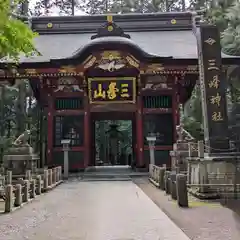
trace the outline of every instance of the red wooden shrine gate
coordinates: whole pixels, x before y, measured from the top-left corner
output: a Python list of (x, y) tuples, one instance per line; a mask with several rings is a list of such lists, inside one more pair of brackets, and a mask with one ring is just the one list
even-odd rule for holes
[[(151, 133), (155, 133), (157, 138), (156, 145), (156, 162), (158, 165), (165, 164), (170, 165), (169, 152), (175, 139), (175, 126), (178, 122), (178, 106), (177, 91), (175, 81), (177, 77), (170, 74), (163, 76), (142, 76), (134, 69), (122, 69), (113, 77), (113, 73), (104, 76), (101, 72), (96, 73), (96, 69), (91, 69), (88, 73), (91, 77), (86, 76), (62, 77), (49, 80), (47, 89), (48, 93), (48, 164), (53, 165), (63, 163), (63, 154), (61, 144), (61, 139), (66, 138), (71, 139), (71, 150), (69, 154), (71, 170), (85, 168), (96, 163), (95, 155), (94, 134), (94, 127), (93, 122), (97, 120), (131, 120), (133, 129), (133, 150), (137, 167), (147, 167), (149, 162), (149, 149), (146, 137)], [(115, 51), (102, 52), (99, 56), (114, 55), (120, 56), (120, 53)], [(95, 78), (91, 72), (101, 77)], [(119, 77), (119, 75), (126, 75), (132, 77)], [(76, 85), (75, 82), (82, 83)], [(112, 87), (113, 91), (109, 91)]]
[[(97, 34), (83, 38), (87, 41), (69, 57), (59, 58), (50, 56), (41, 62), (22, 63), (17, 71), (4, 71), (4, 76), (11, 78), (17, 78), (30, 79), (34, 93), (45, 112), (47, 128), (46, 159), (45, 164), (50, 165), (63, 164), (63, 155), (61, 143), (62, 139), (71, 139), (71, 148), (69, 153), (70, 165), (70, 170), (83, 169), (96, 163), (93, 152), (95, 151), (93, 121), (104, 120), (131, 120), (133, 128), (133, 150), (135, 157), (136, 167), (147, 167), (149, 162), (149, 150), (146, 138), (150, 133), (154, 133), (157, 139), (155, 149), (156, 165), (166, 164), (170, 165), (169, 153), (176, 138), (175, 126), (179, 123), (179, 113), (178, 109), (179, 103), (184, 103), (189, 97), (198, 77), (197, 61), (181, 61), (183, 59), (150, 54), (134, 43), (138, 38), (131, 40), (131, 35), (145, 36), (145, 21), (141, 14), (136, 16), (127, 15), (123, 18), (129, 18), (125, 24), (127, 29), (129, 21), (135, 24), (134, 31), (127, 34), (108, 17), (108, 21), (97, 30)], [(160, 15), (145, 16), (150, 29), (154, 34), (159, 32), (160, 26), (165, 29), (166, 20), (169, 24), (169, 28), (176, 32), (178, 21), (181, 28), (184, 23), (192, 36), (191, 14), (185, 13), (176, 20), (172, 21), (173, 17), (169, 12), (169, 16), (165, 15), (161, 16), (164, 21), (159, 21)], [(64, 19), (50, 19), (54, 24), (44, 24), (49, 19), (35, 19), (36, 23), (43, 21), (43, 25), (39, 24), (33, 24), (39, 31), (42, 38), (49, 36), (45, 33), (52, 33), (51, 38), (58, 36), (64, 37), (74, 37), (76, 41), (75, 29), (72, 34), (67, 35), (65, 29), (69, 29), (69, 25), (60, 31), (56, 26), (67, 24)], [(81, 19), (76, 18), (79, 22), (71, 27), (83, 24)], [(115, 16), (119, 23), (123, 20), (122, 16)], [(83, 29), (77, 29), (80, 31), (79, 38), (88, 33), (82, 33)], [(98, 24), (95, 20), (86, 18), (92, 24)], [(135, 32), (138, 27), (143, 32)], [(153, 22), (158, 25), (153, 28)], [(47, 29), (40, 29), (46, 25)], [(71, 40), (65, 44), (71, 44)]]

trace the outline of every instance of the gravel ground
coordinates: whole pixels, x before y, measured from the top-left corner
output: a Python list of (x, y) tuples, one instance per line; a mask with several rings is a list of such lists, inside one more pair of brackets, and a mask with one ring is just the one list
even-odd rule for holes
[(165, 195), (165, 193), (154, 186), (146, 179), (135, 179), (134, 182), (151, 198), (153, 202), (169, 216), (192, 240), (240, 240), (240, 219), (239, 215), (229, 209), (224, 207), (218, 203), (202, 202), (198, 201), (194, 198), (190, 198), (190, 208), (187, 209), (179, 208), (174, 200), (173, 202), (170, 197)]
[(136, 185), (132, 181), (118, 182), (82, 182), (75, 180), (62, 184), (52, 191), (40, 197), (16, 211), (10, 214), (4, 215), (0, 215), (0, 240), (101, 240), (183, 240), (189, 240), (182, 230), (175, 225), (160, 208), (153, 203), (149, 197)]

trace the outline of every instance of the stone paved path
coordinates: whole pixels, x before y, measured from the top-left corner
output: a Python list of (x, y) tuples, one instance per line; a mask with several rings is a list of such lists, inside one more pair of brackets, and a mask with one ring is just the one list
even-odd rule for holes
[(7, 215), (0, 215), (0, 240), (25, 240), (27, 239), (34, 240), (117, 240), (190, 240), (133, 182), (84, 182), (72, 181), (61, 185), (54, 190), (28, 204), (24, 208)]
[(195, 240), (240, 240), (240, 216), (234, 212), (227, 208), (223, 207), (220, 203), (215, 202), (202, 202), (189, 196), (189, 202), (190, 208), (178, 208), (176, 201), (173, 201), (169, 195), (167, 197), (164, 191), (162, 191), (151, 184), (147, 178), (145, 179), (135, 179), (134, 181), (159, 207), (161, 209), (188, 235), (190, 239)]

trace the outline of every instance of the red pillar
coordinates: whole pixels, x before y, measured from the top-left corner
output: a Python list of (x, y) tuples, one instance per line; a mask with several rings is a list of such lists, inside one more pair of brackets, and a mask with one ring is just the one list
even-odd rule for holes
[(174, 141), (175, 143), (177, 139), (176, 126), (179, 125), (179, 108), (178, 103), (179, 105), (179, 99), (177, 85), (178, 78), (176, 75), (174, 78), (174, 84), (172, 93), (172, 97), (173, 103), (172, 110), (174, 126)]
[(90, 118), (89, 105), (88, 98), (86, 94), (84, 94), (84, 168), (88, 167), (90, 164)]
[(54, 113), (53, 99), (50, 93), (48, 95), (48, 113), (47, 117), (48, 121), (48, 133), (47, 150), (47, 164), (50, 164), (52, 162), (53, 144), (53, 131), (54, 133), (53, 124), (53, 111)]
[(143, 135), (143, 117), (142, 104), (142, 100), (141, 96), (137, 96), (137, 108), (136, 123), (137, 133), (136, 131), (137, 139), (137, 167), (143, 167), (144, 165), (143, 153), (144, 148)]

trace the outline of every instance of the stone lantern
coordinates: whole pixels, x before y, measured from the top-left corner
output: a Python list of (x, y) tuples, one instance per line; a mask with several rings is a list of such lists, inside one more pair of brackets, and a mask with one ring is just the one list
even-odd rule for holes
[(147, 140), (149, 145), (150, 159), (150, 164), (155, 165), (155, 148), (156, 136), (152, 133), (146, 138)]
[(64, 179), (67, 179), (69, 174), (69, 147), (71, 140), (69, 139), (64, 139), (62, 140), (61, 141), (62, 146), (63, 144), (64, 160)]

